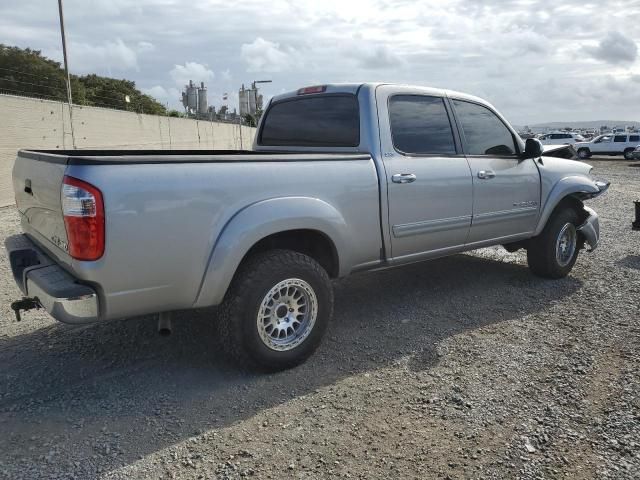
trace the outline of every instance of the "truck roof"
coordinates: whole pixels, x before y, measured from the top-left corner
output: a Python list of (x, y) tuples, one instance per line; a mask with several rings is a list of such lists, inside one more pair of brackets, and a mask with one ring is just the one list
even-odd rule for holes
[[(456, 98), (469, 100), (486, 105), (490, 105), (487, 101), (478, 97), (457, 91), (426, 86), (380, 82), (366, 82), (364, 83), (340, 83), (318, 84), (317, 86), (325, 87), (323, 91), (318, 93), (324, 94), (341, 93), (357, 94), (362, 89), (373, 91), (380, 86), (395, 86), (404, 88), (408, 87), (413, 89), (420, 90), (427, 94), (435, 96), (447, 96), (452, 98)], [(314, 88), (312, 87), (304, 87), (296, 90), (283, 93), (272, 97), (271, 102), (275, 102), (299, 96), (301, 91), (307, 88)]]

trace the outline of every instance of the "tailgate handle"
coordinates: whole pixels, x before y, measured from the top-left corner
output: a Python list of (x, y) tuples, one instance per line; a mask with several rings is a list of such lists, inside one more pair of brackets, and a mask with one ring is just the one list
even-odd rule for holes
[(33, 193), (31, 185), (31, 180), (29, 179), (25, 179), (25, 181), (24, 192), (25, 192), (30, 195), (33, 195)]

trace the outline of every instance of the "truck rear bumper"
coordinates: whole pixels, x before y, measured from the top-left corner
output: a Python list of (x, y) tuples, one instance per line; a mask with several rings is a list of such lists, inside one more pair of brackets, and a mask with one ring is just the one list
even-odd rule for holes
[(95, 290), (89, 286), (81, 283), (58, 264), (25, 235), (21, 234), (8, 237), (5, 241), (5, 245), (11, 266), (12, 272), (16, 283), (25, 296), (34, 298), (52, 317), (61, 322), (73, 324), (81, 324), (95, 322), (99, 317), (99, 309), (98, 296)]

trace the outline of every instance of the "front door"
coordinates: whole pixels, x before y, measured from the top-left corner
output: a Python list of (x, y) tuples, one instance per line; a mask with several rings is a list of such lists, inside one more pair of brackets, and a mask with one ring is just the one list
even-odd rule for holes
[(514, 134), (494, 112), (485, 106), (467, 101), (451, 99), (461, 131), (465, 151), (471, 169), (473, 185), (473, 217), (467, 244), (491, 240), (496, 240), (533, 232), (537, 223), (540, 206), (540, 176), (535, 160), (531, 159), (522, 160), (519, 156), (519, 148), (515, 141)]
[(468, 163), (454, 134), (452, 115), (445, 99), (432, 90), (407, 87), (403, 89), (384, 87), (378, 88), (376, 93), (380, 120), (381, 145), (388, 186), (388, 211), (393, 259), (401, 262), (415, 260), (464, 245), (471, 224), (472, 204), (472, 181)]
[(612, 143), (613, 139), (613, 135), (603, 135), (595, 140), (589, 147), (592, 153), (603, 153), (612, 151), (613, 149)]

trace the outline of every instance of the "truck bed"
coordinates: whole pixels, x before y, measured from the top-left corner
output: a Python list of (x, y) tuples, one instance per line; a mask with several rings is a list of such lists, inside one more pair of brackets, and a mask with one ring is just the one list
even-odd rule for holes
[[(81, 283), (93, 286), (99, 297), (99, 320), (218, 304), (244, 254), (242, 242), (248, 242), (247, 251), (254, 242), (279, 231), (307, 229), (325, 231), (334, 236), (341, 255), (338, 274), (343, 275), (380, 259), (381, 236), (378, 177), (372, 157), (368, 154), (334, 153), (261, 152), (208, 150), (20, 150), (14, 167), (13, 183), (24, 232), (48, 256)], [(73, 259), (67, 250), (68, 238), (62, 211), (61, 190), (65, 176), (89, 183), (102, 193), (106, 236), (104, 255), (94, 262)]]

